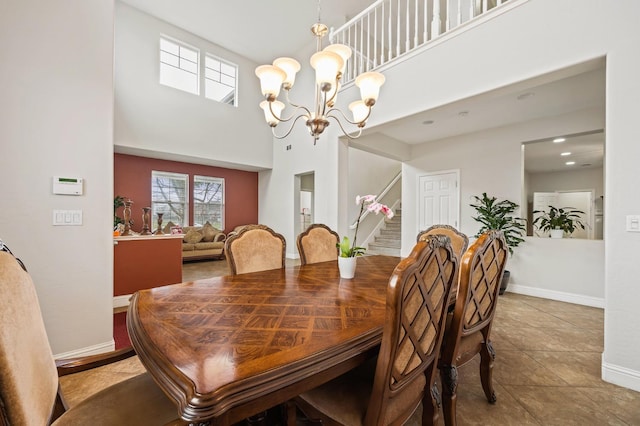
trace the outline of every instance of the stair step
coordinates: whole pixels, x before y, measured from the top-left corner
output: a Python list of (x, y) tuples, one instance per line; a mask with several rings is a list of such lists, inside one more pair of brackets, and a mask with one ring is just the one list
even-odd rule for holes
[(380, 237), (376, 236), (374, 239), (374, 244), (387, 246), (391, 246), (395, 247), (397, 245), (395, 244), (399, 244), (400, 240), (399, 238), (387, 237), (380, 236)]
[(369, 248), (374, 247), (397, 248), (401, 248), (401, 244), (399, 240), (395, 240), (379, 241), (376, 240), (375, 242), (371, 242), (368, 246)]
[(381, 229), (380, 231), (380, 235), (383, 236), (388, 236), (400, 238), (400, 229)]
[(376, 248), (372, 248), (366, 252), (369, 255), (377, 255), (400, 256), (400, 250), (401, 249), (397, 248), (396, 248), (374, 247)]

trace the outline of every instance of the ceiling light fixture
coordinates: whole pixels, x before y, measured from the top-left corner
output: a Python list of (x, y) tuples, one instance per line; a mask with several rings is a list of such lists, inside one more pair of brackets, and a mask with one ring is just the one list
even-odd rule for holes
[(563, 152), (559, 155), (563, 156), (567, 156), (571, 155), (571, 152)]
[(569, 161), (564, 164), (568, 165), (575, 165), (575, 162), (573, 161)]
[[(348, 46), (341, 44), (333, 44), (322, 49), (322, 39), (328, 32), (328, 27), (320, 22), (320, 1), (318, 1), (318, 22), (310, 28), (317, 40), (316, 53), (311, 56), (310, 63), (315, 70), (315, 104), (312, 109), (290, 102), (289, 93), (294, 84), (296, 74), (300, 69), (300, 63), (294, 59), (285, 57), (275, 59), (272, 65), (262, 65), (256, 68), (255, 72), (261, 83), (261, 90), (266, 100), (261, 102), (260, 107), (264, 110), (265, 119), (277, 139), (283, 139), (291, 133), (297, 120), (304, 119), (315, 144), (329, 123), (329, 119), (335, 120), (345, 136), (354, 139), (360, 136), (373, 107), (377, 100), (380, 88), (385, 81), (385, 76), (377, 72), (366, 72), (356, 77), (355, 84), (360, 88), (361, 100), (353, 102), (348, 106), (353, 115), (353, 121), (349, 120), (341, 110), (334, 107), (340, 87), (340, 81), (352, 52)], [(286, 105), (277, 99), (281, 88), (284, 89), (287, 104), (296, 109), (288, 118), (281, 115)], [(291, 126), (282, 136), (276, 135), (275, 128), (281, 122), (292, 121)], [(357, 133), (351, 134), (345, 130), (340, 118), (337, 113), (343, 120), (358, 127)]]
[(557, 138), (553, 139), (553, 143), (561, 143), (566, 141), (566, 139), (561, 137), (559, 138)]

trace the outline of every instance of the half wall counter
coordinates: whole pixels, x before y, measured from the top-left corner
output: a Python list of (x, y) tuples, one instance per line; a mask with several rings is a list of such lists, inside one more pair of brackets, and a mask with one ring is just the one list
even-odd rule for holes
[(114, 237), (114, 307), (127, 306), (130, 295), (139, 290), (182, 282), (182, 234), (174, 235), (166, 235), (124, 236)]

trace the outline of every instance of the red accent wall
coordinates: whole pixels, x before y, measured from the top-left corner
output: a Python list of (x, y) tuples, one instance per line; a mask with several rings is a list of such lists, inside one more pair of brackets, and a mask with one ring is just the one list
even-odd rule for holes
[[(167, 172), (189, 174), (190, 188), (193, 188), (193, 176), (196, 175), (225, 178), (225, 184), (225, 233), (229, 232), (239, 225), (258, 223), (258, 173), (210, 166), (142, 157), (123, 154), (114, 154), (114, 195), (119, 195), (133, 200), (132, 217), (134, 222), (133, 231), (140, 232), (142, 224), (142, 207), (151, 207), (151, 174), (153, 170)], [(189, 203), (189, 224), (193, 224), (193, 197), (191, 193)], [(151, 224), (155, 225), (155, 218), (151, 218)], [(117, 214), (122, 217), (122, 207)]]

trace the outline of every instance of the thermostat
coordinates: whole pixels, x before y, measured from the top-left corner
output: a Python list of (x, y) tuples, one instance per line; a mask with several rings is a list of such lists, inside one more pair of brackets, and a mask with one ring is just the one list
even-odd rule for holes
[(67, 177), (53, 176), (53, 193), (61, 195), (83, 195), (83, 179), (76, 177)]

